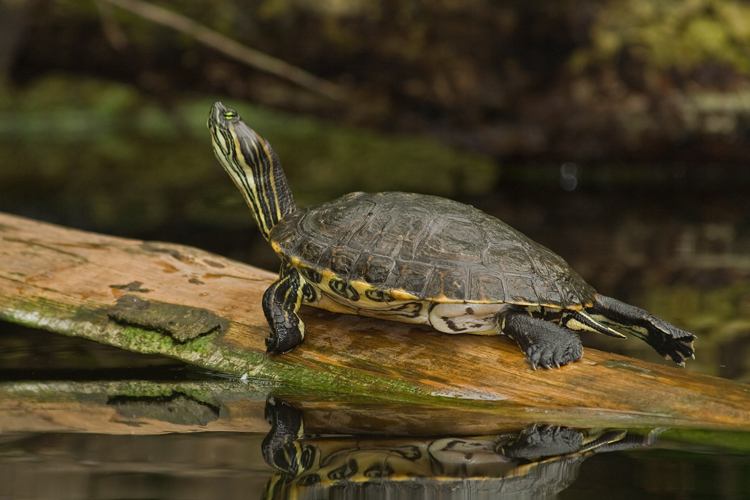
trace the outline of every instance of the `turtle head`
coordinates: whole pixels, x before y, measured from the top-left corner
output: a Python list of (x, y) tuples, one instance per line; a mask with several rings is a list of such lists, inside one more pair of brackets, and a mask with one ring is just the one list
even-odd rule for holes
[(272, 227), (286, 215), (297, 209), (280, 162), (270, 144), (252, 129), (244, 123), (236, 111), (218, 102), (212, 106), (207, 125), (212, 137), (213, 148), (216, 158), (230, 176), (252, 210), (261, 231), (268, 241)]

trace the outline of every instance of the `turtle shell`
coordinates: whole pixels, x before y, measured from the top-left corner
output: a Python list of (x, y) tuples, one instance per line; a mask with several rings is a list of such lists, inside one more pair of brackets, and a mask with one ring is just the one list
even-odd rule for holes
[(359, 192), (349, 194), (321, 206), (300, 210), (287, 215), (271, 230), (270, 239), (275, 250), (314, 283), (327, 278), (333, 291), (356, 283), (356, 289), (367, 287), (375, 293), (392, 293), (396, 296), (438, 302), (505, 303), (575, 309), (591, 305), (597, 293), (559, 256), (497, 219), (473, 207), (440, 197), (409, 193), (389, 192), (372, 194)]

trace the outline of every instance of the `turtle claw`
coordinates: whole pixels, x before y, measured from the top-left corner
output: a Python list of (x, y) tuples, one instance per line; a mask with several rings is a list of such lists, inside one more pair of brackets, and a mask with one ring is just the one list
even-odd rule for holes
[(526, 351), (527, 360), (534, 372), (540, 368), (549, 369), (559, 368), (580, 358), (583, 353), (576, 349), (558, 348), (560, 346), (553, 346), (540, 343), (530, 346)]
[(277, 351), (278, 347), (278, 338), (271, 335), (265, 338), (266, 354), (270, 354)]

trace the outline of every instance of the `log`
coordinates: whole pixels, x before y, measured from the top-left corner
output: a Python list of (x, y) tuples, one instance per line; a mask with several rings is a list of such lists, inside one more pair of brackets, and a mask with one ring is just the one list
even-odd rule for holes
[(169, 356), (211, 370), (252, 379), (261, 379), (312, 390), (379, 398), (383, 400), (489, 409), (493, 412), (518, 411), (528, 408), (559, 417), (572, 414), (632, 425), (727, 429), (750, 429), (750, 386), (587, 348), (583, 360), (556, 370), (532, 370), (515, 344), (501, 337), (449, 336), (428, 328), (303, 308), (302, 315), (309, 331), (305, 343), (286, 355), (266, 355), (264, 342), (268, 329), (260, 304), (262, 294), (276, 275), (201, 250), (174, 244), (138, 241), (78, 231), (0, 213), (0, 319), (101, 342), (137, 352)]

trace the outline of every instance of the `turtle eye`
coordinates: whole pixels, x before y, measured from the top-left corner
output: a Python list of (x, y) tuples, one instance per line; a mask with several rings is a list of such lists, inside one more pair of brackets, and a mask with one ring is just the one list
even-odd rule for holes
[(232, 110), (228, 110), (223, 113), (223, 118), (226, 120), (232, 120), (238, 116), (236, 112)]

